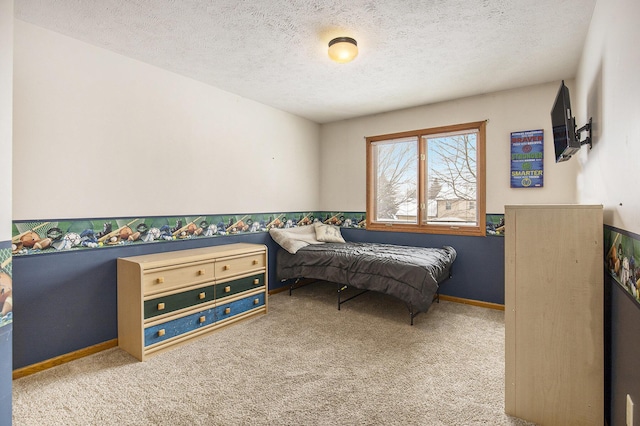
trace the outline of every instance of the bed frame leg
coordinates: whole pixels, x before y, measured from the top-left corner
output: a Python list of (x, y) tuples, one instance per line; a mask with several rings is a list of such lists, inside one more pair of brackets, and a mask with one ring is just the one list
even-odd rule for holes
[(339, 288), (337, 292), (337, 300), (338, 304), (337, 306), (338, 310), (341, 310), (341, 303), (342, 305), (341, 298), (341, 292), (347, 289), (347, 286), (343, 286)]
[(410, 317), (410, 325), (413, 326), (414, 324), (414, 318), (421, 313), (419, 312), (421, 311), (415, 312), (414, 313), (413, 307), (411, 304), (407, 303), (406, 305), (409, 311)]
[(292, 294), (292, 291), (297, 283), (300, 281), (300, 278), (298, 278), (290, 284), (289, 289), (289, 296), (293, 295)]
[(341, 304), (342, 304), (348, 301), (369, 291), (370, 290), (364, 290), (344, 300), (341, 300), (341, 293), (349, 287), (345, 285), (339, 288), (337, 292), (338, 298), (338, 310), (341, 310)]

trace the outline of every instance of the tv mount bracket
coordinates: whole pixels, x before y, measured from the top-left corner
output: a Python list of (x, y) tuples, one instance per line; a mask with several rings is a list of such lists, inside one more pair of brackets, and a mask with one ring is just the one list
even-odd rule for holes
[(578, 139), (579, 141), (580, 139), (580, 134), (584, 131), (588, 132), (588, 134), (585, 139), (584, 141), (580, 141), (580, 145), (582, 146), (583, 145), (588, 144), (590, 149), (592, 148), (592, 140), (591, 135), (592, 123), (592, 119), (590, 116), (588, 123), (576, 131)]

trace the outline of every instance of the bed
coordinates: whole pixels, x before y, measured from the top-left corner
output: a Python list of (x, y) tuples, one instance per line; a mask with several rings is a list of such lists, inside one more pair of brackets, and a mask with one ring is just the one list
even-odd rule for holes
[[(341, 304), (369, 290), (392, 295), (405, 303), (409, 309), (411, 325), (415, 316), (428, 310), (434, 300), (438, 298), (440, 285), (451, 276), (452, 266), (457, 254), (453, 247), (430, 248), (374, 243), (345, 242), (337, 227), (323, 228), (331, 225), (317, 225), (297, 228), (269, 232), (282, 248), (278, 250), (276, 262), (276, 276), (281, 281), (307, 279), (328, 281), (342, 285), (338, 293), (338, 310)], [(341, 292), (348, 287), (352, 287), (363, 291), (347, 299), (341, 301)], [(316, 230), (325, 229), (314, 234), (311, 230)], [(323, 236), (327, 233), (331, 233), (329, 237)]]

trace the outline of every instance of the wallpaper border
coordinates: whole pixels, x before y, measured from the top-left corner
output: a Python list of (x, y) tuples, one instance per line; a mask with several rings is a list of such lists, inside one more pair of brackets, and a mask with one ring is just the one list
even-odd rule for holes
[[(267, 232), (271, 227), (286, 228), (311, 224), (316, 220), (346, 228), (365, 229), (366, 217), (365, 212), (356, 212), (298, 211), (298, 212), (264, 213), (251, 213), (181, 216), (160, 216), (84, 219), (51, 219), (14, 221), (12, 227), (11, 253), (15, 256), (50, 254), (75, 250), (98, 249), (133, 244), (153, 244), (168, 241), (186, 240), (262, 232)], [(487, 228), (487, 236), (504, 236), (504, 214), (491, 214), (486, 216)]]
[(640, 235), (636, 234), (610, 226), (605, 225), (604, 230), (605, 253), (604, 254), (605, 270), (609, 273), (616, 283), (625, 290), (629, 297), (634, 300), (636, 306), (640, 308)]
[(73, 219), (13, 221), (11, 249), (14, 256), (49, 254), (76, 250), (99, 249), (134, 244), (155, 244), (170, 241), (187, 240), (262, 232), (267, 232), (271, 227), (281, 228), (305, 225), (318, 221), (343, 227), (364, 229), (365, 213), (359, 212), (339, 212), (308, 211), (304, 212), (258, 213), (182, 216), (160, 216), (84, 219)]
[(13, 322), (13, 315), (12, 310), (13, 306), (12, 289), (12, 259), (13, 259), (11, 247), (12, 248), (10, 241), (0, 242), (0, 324), (0, 328)]

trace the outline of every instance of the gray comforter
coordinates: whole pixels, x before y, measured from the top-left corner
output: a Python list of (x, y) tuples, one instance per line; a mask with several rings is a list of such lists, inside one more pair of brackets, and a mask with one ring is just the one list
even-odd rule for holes
[(456, 250), (449, 246), (438, 248), (425, 248), (373, 243), (356, 243), (348, 242), (311, 245), (299, 249), (295, 255), (281, 249), (277, 253), (276, 273), (279, 280), (302, 278), (318, 279), (388, 294), (405, 302), (413, 312), (426, 312), (430, 306), (440, 283), (449, 277), (451, 266), (456, 257)]

